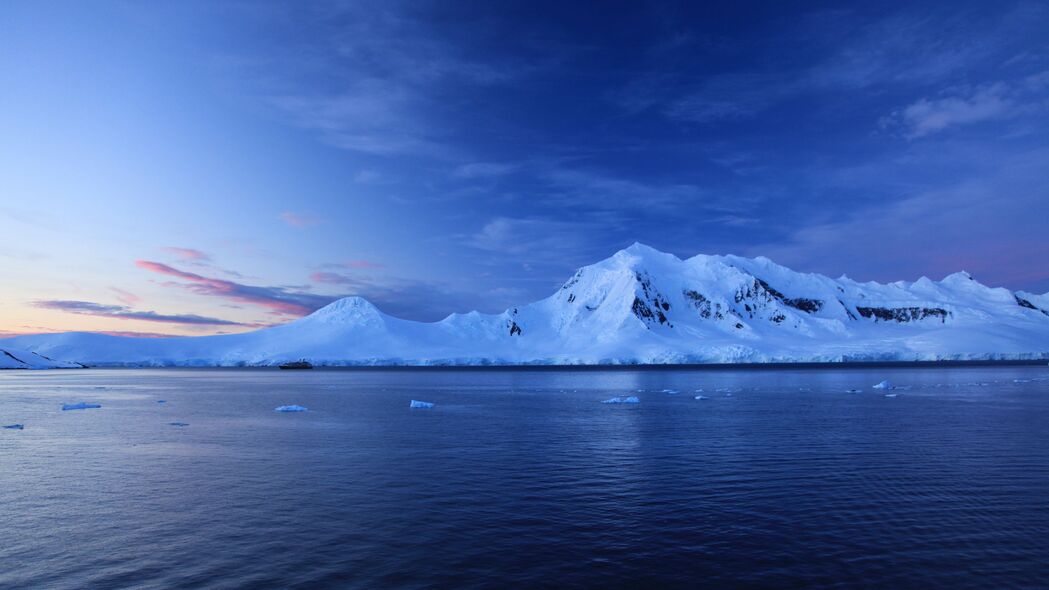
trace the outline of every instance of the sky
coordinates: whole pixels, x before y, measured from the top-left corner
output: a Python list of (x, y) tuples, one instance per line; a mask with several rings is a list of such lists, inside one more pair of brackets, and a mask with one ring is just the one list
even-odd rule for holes
[(685, 258), (697, 254), (764, 255), (795, 270), (886, 282), (967, 271), (986, 285), (1049, 292), (1049, 4), (1042, 2), (535, 2), (40, 2), (11, 0), (0, 5), (0, 335), (77, 330), (125, 334), (208, 334), (238, 332), (291, 321), (341, 296), (362, 295), (393, 316), (433, 322), (453, 312), (494, 312), (548, 296), (579, 267), (596, 262), (637, 241)]

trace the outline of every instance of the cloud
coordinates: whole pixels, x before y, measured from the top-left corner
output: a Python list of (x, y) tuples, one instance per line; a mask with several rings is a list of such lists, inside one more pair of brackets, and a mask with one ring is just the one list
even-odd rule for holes
[(786, 239), (774, 242), (756, 242), (745, 253), (751, 255), (765, 255), (796, 269), (819, 272), (833, 276), (845, 272), (880, 281), (912, 280), (924, 275), (936, 278), (965, 269), (985, 284), (1044, 290), (1049, 287), (1049, 269), (1039, 262), (1049, 258), (1049, 243), (1045, 238), (1045, 219), (1049, 218), (1049, 191), (1044, 184), (1044, 171), (1049, 169), (1049, 149), (1003, 154), (980, 144), (949, 147), (939, 142), (913, 150), (903, 168), (894, 162), (882, 162), (873, 173), (863, 172), (875, 193), (887, 193), (876, 177), (891, 179), (905, 174), (909, 168), (948, 170), (948, 175), (957, 174), (947, 166), (957, 166), (959, 177), (950, 182), (936, 182), (909, 190), (903, 198), (883, 199), (857, 207), (848, 215), (837, 215), (829, 219), (803, 221)]
[(519, 167), (515, 164), (484, 162), (474, 162), (458, 166), (452, 173), (452, 177), (463, 179), (470, 179), (489, 178), (501, 176), (511, 173)]
[(293, 291), (283, 287), (263, 287), (246, 285), (227, 280), (212, 278), (179, 270), (163, 263), (143, 260), (139, 260), (134, 263), (140, 268), (159, 274), (185, 280), (189, 283), (166, 283), (202, 295), (216, 297), (240, 303), (248, 303), (266, 308), (276, 315), (302, 316), (310, 313), (334, 300), (336, 298), (297, 291)]
[(110, 290), (114, 292), (121, 303), (128, 305), (133, 305), (141, 301), (141, 298), (137, 295), (116, 287), (110, 287)]
[(182, 262), (205, 262), (210, 261), (210, 256), (202, 251), (196, 249), (170, 246), (162, 247), (161, 250), (173, 255)]
[(280, 219), (290, 226), (300, 229), (304, 229), (318, 225), (323, 222), (319, 217), (312, 215), (295, 213), (293, 212), (284, 212), (279, 215)]
[(249, 324), (192, 314), (180, 314), (176, 315), (162, 314), (152, 311), (135, 311), (124, 305), (109, 305), (92, 302), (68, 300), (43, 300), (32, 303), (37, 308), (61, 311), (82, 315), (86, 315), (126, 320), (133, 320), (162, 323), (188, 325), (227, 326), (245, 326)]
[(905, 136), (912, 139), (924, 137), (952, 127), (1007, 117), (1017, 113), (1017, 105), (1009, 95), (1009, 91), (1005, 84), (997, 83), (992, 85), (982, 87), (970, 93), (953, 95), (935, 99), (922, 98), (881, 121), (881, 126), (885, 128), (902, 127)]
[(355, 280), (347, 276), (336, 273), (319, 271), (311, 274), (310, 276), (310, 280), (316, 283), (329, 284), (336, 284), (338, 285), (353, 284), (357, 282)]

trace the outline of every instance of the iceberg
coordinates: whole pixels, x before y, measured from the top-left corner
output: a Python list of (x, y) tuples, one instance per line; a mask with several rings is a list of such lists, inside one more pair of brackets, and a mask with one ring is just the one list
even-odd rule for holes
[(604, 401), (601, 403), (608, 404), (638, 404), (640, 401), (638, 397), (634, 396), (617, 396)]
[(10, 425), (5, 425), (1, 428), (7, 429), (16, 430), (23, 430), (25, 425), (21, 424), (12, 424)]
[(896, 389), (889, 380), (884, 380), (881, 382), (871, 387), (877, 389)]
[(410, 408), (427, 409), (432, 408), (436, 405), (434, 403), (416, 400), (410, 400)]
[(61, 408), (63, 411), (76, 410), (91, 409), (102, 408), (101, 404), (90, 403), (80, 402), (69, 404), (63, 404)]
[(303, 412), (307, 411), (307, 408), (299, 405), (284, 405), (276, 408), (275, 409), (276, 412)]

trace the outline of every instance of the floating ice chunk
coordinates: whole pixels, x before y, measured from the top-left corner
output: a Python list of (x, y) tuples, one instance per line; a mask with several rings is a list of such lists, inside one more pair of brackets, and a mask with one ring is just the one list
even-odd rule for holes
[(90, 403), (80, 402), (70, 404), (63, 404), (61, 408), (63, 411), (102, 408), (101, 404)]
[(170, 422), (169, 425), (177, 427), (184, 427), (189, 425), (188, 423), (182, 422)]
[(895, 388), (890, 381), (885, 380), (871, 387), (877, 389), (888, 389), (890, 390)]
[(678, 393), (679, 393), (679, 391), (675, 389), (665, 389), (661, 391), (669, 395), (674, 395)]
[(25, 425), (21, 424), (12, 424), (10, 425), (5, 425), (1, 428), (7, 429), (16, 430), (23, 430)]
[(708, 399), (706, 396), (700, 395), (698, 395), (693, 398), (696, 400), (703, 400)]
[(617, 396), (604, 401), (601, 403), (608, 404), (638, 404), (640, 401), (638, 397), (634, 396)]
[(898, 396), (899, 395), (895, 393), (891, 393), (889, 394), (885, 394), (885, 397), (890, 398), (894, 398)]
[(283, 405), (285, 406), (280, 406), (274, 409), (277, 412), (303, 412), (307, 411), (307, 408), (299, 405)]
[(435, 403), (428, 402), (416, 400), (410, 400), (410, 408), (427, 409), (435, 407)]

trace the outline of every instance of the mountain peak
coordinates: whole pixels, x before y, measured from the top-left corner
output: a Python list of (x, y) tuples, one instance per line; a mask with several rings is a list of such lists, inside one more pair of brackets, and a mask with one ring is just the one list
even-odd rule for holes
[(360, 296), (351, 296), (336, 300), (306, 316), (303, 320), (317, 321), (325, 323), (372, 323), (377, 321), (381, 322), (382, 312), (369, 301)]

